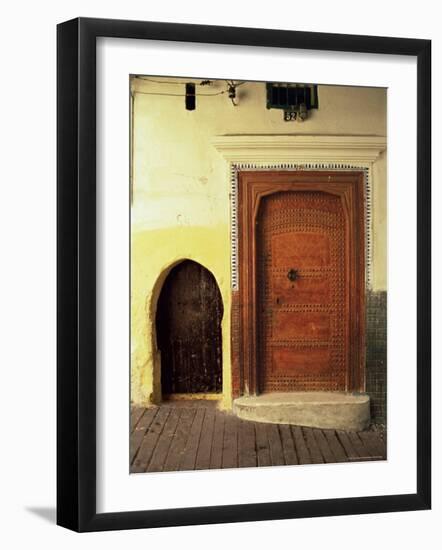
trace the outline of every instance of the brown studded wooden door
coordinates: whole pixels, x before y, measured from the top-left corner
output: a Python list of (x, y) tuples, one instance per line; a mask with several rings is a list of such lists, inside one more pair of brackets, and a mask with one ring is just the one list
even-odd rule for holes
[(365, 387), (365, 244), (364, 217), (364, 174), (357, 171), (244, 171), (238, 174), (238, 215), (239, 287), (232, 304), (233, 348), (233, 389), (236, 395), (266, 392), (316, 391), (363, 391)]
[(157, 342), (161, 355), (161, 382), (163, 394), (192, 393), (216, 393), (222, 391), (222, 350), (221, 323), (223, 312), (222, 298), (214, 276), (200, 264), (186, 259), (173, 268), (165, 280), (158, 302), (156, 320)]
[(260, 392), (278, 391), (345, 390), (348, 367), (348, 355), (349, 313), (348, 306), (349, 290), (346, 261), (346, 225), (342, 202), (339, 196), (322, 192), (306, 191), (287, 191), (272, 194), (263, 198), (260, 205), (257, 228), (258, 324), (259, 365), (258, 380)]

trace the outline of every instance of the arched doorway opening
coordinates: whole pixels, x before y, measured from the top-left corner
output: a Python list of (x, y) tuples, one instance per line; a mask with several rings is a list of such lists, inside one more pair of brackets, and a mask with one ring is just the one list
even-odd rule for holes
[(184, 260), (172, 268), (165, 280), (157, 303), (156, 322), (157, 345), (161, 355), (161, 377), (162, 395), (210, 393), (222, 393), (222, 345), (221, 322), (223, 314), (222, 298), (214, 276), (199, 263), (189, 260)]

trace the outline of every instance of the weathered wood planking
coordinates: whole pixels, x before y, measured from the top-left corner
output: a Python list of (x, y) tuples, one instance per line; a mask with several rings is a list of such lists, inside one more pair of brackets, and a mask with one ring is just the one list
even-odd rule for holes
[(146, 471), (155, 448), (156, 444), (165, 424), (170, 412), (170, 410), (166, 408), (159, 408), (159, 409), (142, 441), (140, 448), (135, 458), (132, 469), (132, 473), (138, 473)]
[(280, 425), (279, 427), (285, 461), (286, 465), (295, 465), (299, 463), (295, 448), (290, 426), (286, 425)]
[(133, 411), (131, 416), (135, 423), (130, 442), (131, 473), (150, 472), (272, 466), (303, 464), (316, 464), (386, 459), (385, 441), (379, 432), (347, 432), (304, 427), (252, 422), (246, 421), (207, 405), (197, 405), (190, 403), (170, 404)]
[(379, 459), (386, 459), (386, 447), (385, 443), (380, 436), (375, 433), (370, 431), (364, 432), (358, 432), (358, 435), (362, 441), (365, 447), (368, 451), (372, 457), (379, 457)]
[(370, 453), (361, 440), (356, 432), (347, 432), (348, 437), (357, 453), (359, 458), (361, 458), (369, 460), (372, 458)]
[(280, 436), (278, 426), (277, 424), (267, 424), (267, 432), (269, 444), (270, 452), (271, 462), (273, 466), (279, 466), (285, 464), (283, 449)]
[(239, 419), (235, 416), (228, 414), (225, 419), (223, 449), (222, 468), (236, 468), (238, 465), (238, 429)]
[(222, 468), (222, 461), (223, 447), (224, 435), (225, 415), (217, 412), (215, 417), (214, 430), (211, 455), (210, 466), (211, 469), (218, 469)]
[(331, 449), (325, 436), (321, 429), (313, 429), (313, 433), (321, 453), (326, 463), (334, 463), (337, 461), (335, 456)]
[(146, 409), (143, 407), (132, 407), (131, 412), (131, 433), (133, 432), (136, 427), (136, 426), (143, 415)]
[(242, 420), (239, 422), (238, 455), (239, 467), (253, 467), (257, 466), (257, 459), (255, 443), (255, 431), (253, 423)]
[(353, 445), (348, 435), (348, 433), (341, 430), (337, 430), (336, 432), (339, 440), (342, 445), (349, 460), (358, 460), (360, 457), (357, 451)]
[(203, 421), (206, 410), (203, 408), (198, 408), (195, 415), (190, 431), (188, 440), (186, 446), (186, 452), (182, 456), (180, 464), (179, 470), (193, 470), (195, 466), (196, 459), (198, 448)]
[(315, 464), (324, 463), (324, 460), (318, 445), (314, 436), (313, 429), (306, 427), (302, 427), (302, 431), (304, 435), (307, 447), (308, 447), (311, 458), (311, 463)]
[(164, 471), (175, 471), (179, 470), (180, 463), (185, 452), (187, 442), (193, 421), (197, 410), (193, 408), (187, 408), (182, 410), (179, 422), (170, 446), (163, 470)]
[(154, 472), (162, 471), (165, 463), (172, 440), (176, 430), (181, 412), (181, 409), (172, 409), (165, 424), (162, 432), (158, 439), (157, 444), (151, 458), (147, 471)]
[(215, 411), (210, 409), (207, 409), (204, 417), (198, 449), (196, 458), (195, 469), (198, 470), (210, 468), (210, 463), (212, 444), (214, 431)]
[(140, 448), (141, 444), (146, 433), (150, 426), (158, 411), (158, 408), (151, 408), (143, 411), (144, 413), (141, 417), (136, 425), (134, 430), (131, 435), (130, 440), (130, 463), (132, 464), (137, 453)]
[(299, 464), (311, 464), (312, 460), (303, 435), (301, 427), (295, 426), (291, 426), (291, 428), (295, 444), (297, 455), (299, 460)]
[(340, 443), (338, 439), (334, 430), (322, 430), (334, 455), (336, 462), (347, 462), (348, 458), (343, 447)]
[(256, 442), (257, 454), (258, 462), (258, 466), (271, 466), (271, 458), (268, 440), (267, 433), (266, 424), (257, 423), (255, 424)]

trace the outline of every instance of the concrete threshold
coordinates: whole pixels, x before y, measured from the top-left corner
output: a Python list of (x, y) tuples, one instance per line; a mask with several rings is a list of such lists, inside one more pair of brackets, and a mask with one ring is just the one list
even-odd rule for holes
[(262, 394), (258, 396), (243, 396), (233, 401), (233, 411), (239, 418), (259, 422), (296, 425), (326, 429), (336, 429), (350, 431), (361, 431), (368, 428), (370, 421), (370, 399), (367, 394), (346, 392), (331, 392), (320, 391), (316, 392), (299, 392)]

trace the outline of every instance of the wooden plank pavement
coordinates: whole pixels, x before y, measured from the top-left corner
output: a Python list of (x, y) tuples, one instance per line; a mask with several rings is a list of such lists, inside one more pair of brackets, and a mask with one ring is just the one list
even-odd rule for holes
[(144, 408), (132, 407), (131, 414), (130, 467), (131, 473), (271, 466), (349, 462), (386, 459), (386, 448), (384, 435), (377, 431), (351, 432), (245, 421), (231, 414), (218, 410), (213, 402), (200, 405), (189, 402), (170, 402), (157, 407)]

